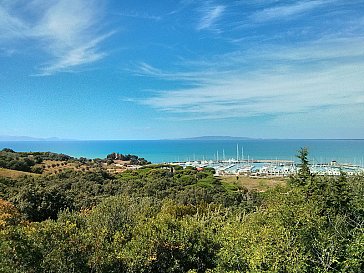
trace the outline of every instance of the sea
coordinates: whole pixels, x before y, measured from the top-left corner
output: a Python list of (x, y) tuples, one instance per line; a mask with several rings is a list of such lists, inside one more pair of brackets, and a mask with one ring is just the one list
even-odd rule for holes
[(290, 160), (297, 161), (296, 155), (300, 148), (306, 147), (309, 152), (309, 159), (314, 163), (327, 163), (332, 161), (336, 161), (340, 163), (349, 163), (361, 166), (364, 166), (364, 139), (356, 140), (336, 140), (291, 139), (267, 140), (258, 139), (256, 140), (145, 140), (85, 141), (0, 141), (0, 149), (6, 148), (10, 148), (18, 152), (41, 151), (47, 151), (66, 154), (74, 157), (99, 158), (104, 158), (109, 154), (113, 152), (125, 154), (133, 154), (146, 159), (154, 163), (205, 160), (251, 159)]

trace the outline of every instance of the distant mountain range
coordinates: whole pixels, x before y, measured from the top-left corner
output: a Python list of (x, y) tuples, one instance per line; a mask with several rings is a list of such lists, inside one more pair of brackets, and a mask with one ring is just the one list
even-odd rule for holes
[(14, 136), (0, 135), (0, 141), (60, 141), (71, 140), (69, 139), (62, 139), (57, 137), (43, 138), (38, 138), (26, 136)]
[[(76, 139), (64, 139), (56, 137), (45, 138), (41, 138), (26, 136), (16, 136), (0, 135), (0, 141), (71, 141)], [(185, 138), (173, 139), (176, 140), (252, 140), (257, 138), (242, 137), (222, 136), (201, 136), (199, 137), (195, 137)]]
[(200, 136), (200, 137), (182, 138), (179, 140), (252, 140), (257, 138), (241, 137), (223, 136)]

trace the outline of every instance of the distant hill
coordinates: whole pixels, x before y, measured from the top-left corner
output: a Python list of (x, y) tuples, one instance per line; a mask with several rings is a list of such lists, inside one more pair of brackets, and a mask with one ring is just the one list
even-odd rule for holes
[(39, 138), (27, 136), (14, 136), (0, 135), (0, 141), (60, 141), (71, 140), (69, 139), (63, 139), (55, 137), (45, 138)]
[(239, 137), (225, 136), (202, 136), (200, 137), (182, 138), (179, 140), (251, 140), (256, 138), (243, 137)]

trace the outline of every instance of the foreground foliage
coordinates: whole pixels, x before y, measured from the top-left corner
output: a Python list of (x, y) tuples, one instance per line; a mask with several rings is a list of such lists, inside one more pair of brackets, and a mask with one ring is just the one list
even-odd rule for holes
[(305, 166), (307, 155), (303, 149), (301, 170), (296, 176), (291, 178), (287, 186), (275, 188), (263, 193), (248, 192), (243, 188), (224, 187), (209, 170), (202, 172), (192, 169), (181, 169), (168, 166), (155, 166), (127, 172), (115, 177), (100, 173), (68, 173), (38, 178), (25, 178), (18, 180), (1, 180), (4, 200), (0, 202), (0, 272), (211, 272), (364, 272), (364, 176), (347, 177), (344, 173), (338, 177), (314, 177)]

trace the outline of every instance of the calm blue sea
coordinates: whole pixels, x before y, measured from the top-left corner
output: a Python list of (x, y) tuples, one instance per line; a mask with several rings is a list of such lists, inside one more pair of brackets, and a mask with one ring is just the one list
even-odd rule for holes
[(257, 159), (278, 159), (295, 160), (295, 156), (300, 147), (308, 147), (310, 154), (310, 159), (319, 162), (327, 162), (333, 160), (344, 163), (348, 162), (362, 165), (364, 156), (364, 140), (237, 140), (221, 140), (217, 141), (209, 140), (154, 140), (144, 141), (138, 141), (0, 141), (0, 149), (6, 148), (10, 148), (16, 151), (48, 151), (67, 154), (76, 157), (99, 158), (105, 158), (107, 154), (114, 152), (125, 154), (134, 154), (144, 158), (155, 163), (165, 162), (209, 159), (216, 159), (217, 153), (221, 160), (225, 154), (225, 159), (237, 158), (237, 144), (240, 159), (244, 153), (244, 158)]

